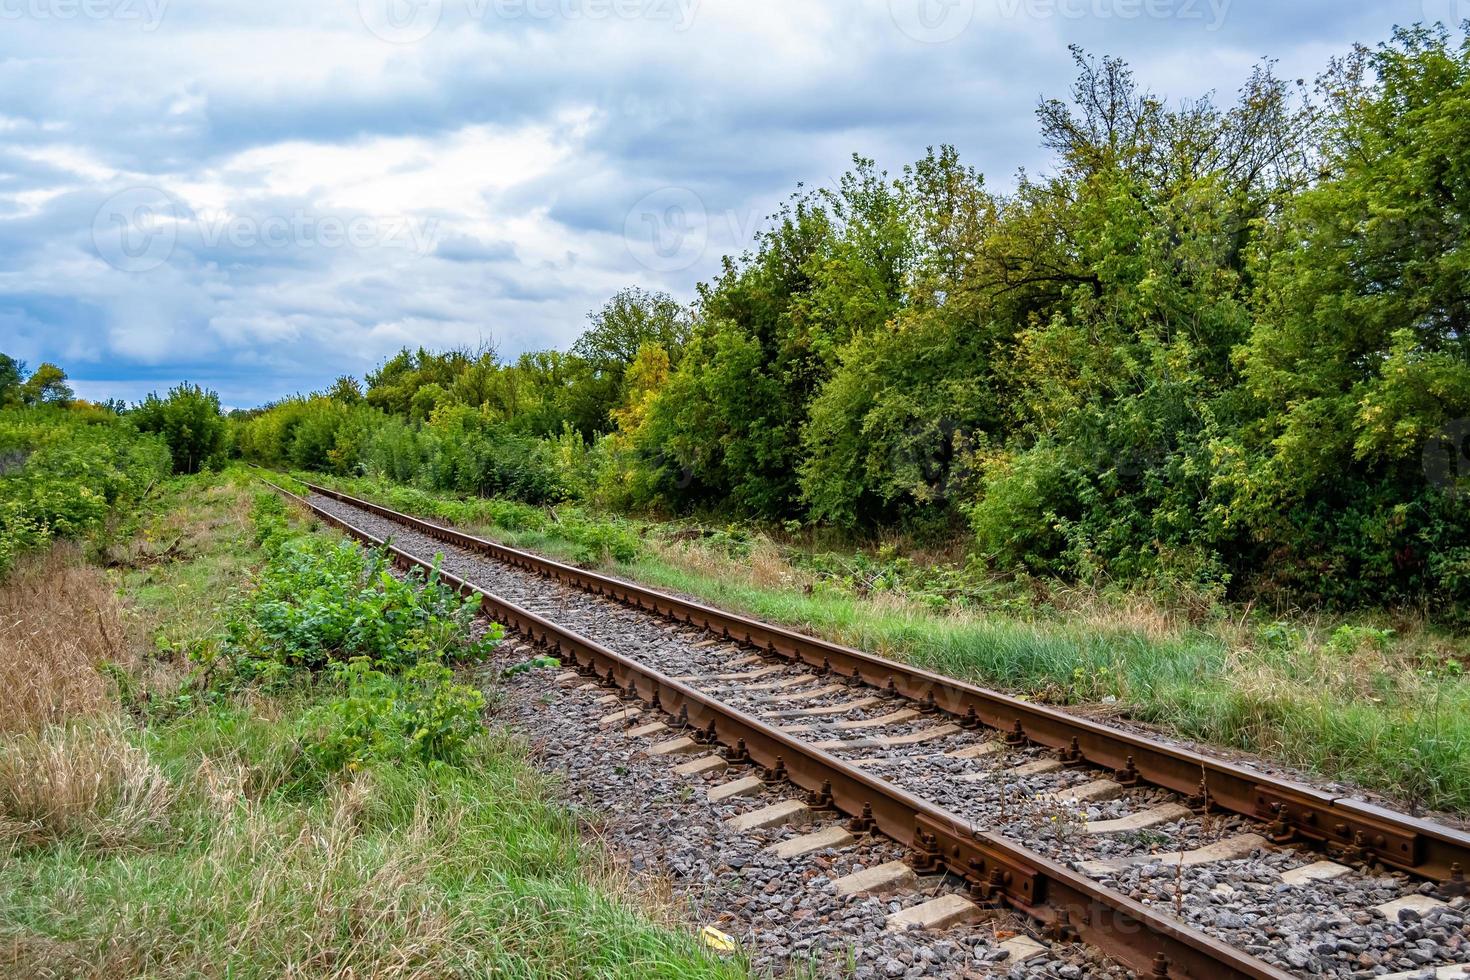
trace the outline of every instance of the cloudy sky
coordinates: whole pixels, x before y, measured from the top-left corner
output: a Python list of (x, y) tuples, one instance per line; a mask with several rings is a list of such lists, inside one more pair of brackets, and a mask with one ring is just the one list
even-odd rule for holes
[(0, 350), (31, 362), (59, 361), (85, 396), (134, 398), (187, 377), (218, 389), (227, 405), (247, 406), (369, 370), (398, 347), (496, 344), (503, 355), (572, 342), (589, 311), (621, 286), (638, 283), (688, 298), (726, 252), (739, 251), (796, 184), (833, 182), (856, 151), (895, 172), (931, 144), (952, 143), (1000, 189), (1011, 185), (1016, 168), (1045, 169), (1032, 114), (1038, 98), (1064, 95), (1072, 77), (1068, 43), (1129, 59), (1146, 87), (1172, 98), (1234, 92), (1254, 62), (1271, 56), (1285, 76), (1310, 76), (1354, 41), (1382, 41), (1395, 24), (1470, 16), (1467, 0), (428, 0), (0, 0)]

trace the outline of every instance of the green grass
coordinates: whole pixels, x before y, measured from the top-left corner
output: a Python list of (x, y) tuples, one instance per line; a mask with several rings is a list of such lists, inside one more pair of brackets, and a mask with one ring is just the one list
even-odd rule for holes
[[(148, 700), (125, 684), (132, 710), (0, 738), (0, 976), (401, 977), (717, 977), (746, 975), (743, 960), (706, 953), (670, 909), (654, 905), (612, 869), (608, 857), (581, 836), (579, 815), (556, 802), (555, 784), (532, 767), (523, 744), (501, 731), (476, 735), (459, 763), (371, 762), (350, 777), (337, 777), (306, 762), (300, 741), (305, 715), (332, 695), (328, 685), (305, 680), (279, 696), (179, 688), (181, 650), (208, 653), (260, 558), (250, 526), (251, 477), (240, 473), (176, 481), (108, 547), (122, 563), (115, 575), (132, 609), (133, 630), (155, 675)], [(24, 823), (27, 793), (56, 814), (42, 826)], [(84, 787), (62, 799), (61, 786)]]
[[(312, 478), (408, 511), (460, 524), (501, 542), (567, 560), (599, 565), (609, 572), (973, 682), (1054, 704), (1099, 705), (1190, 739), (1261, 755), (1396, 797), (1406, 805), (1470, 815), (1470, 685), (1460, 669), (1464, 640), (1422, 630), (1387, 640), (1385, 631), (1330, 622), (1260, 623), (1238, 610), (1224, 610), (1202, 624), (1181, 623), (1154, 610), (1123, 607), (1100, 600), (1067, 608), (939, 611), (889, 593), (866, 597), (827, 587), (770, 553), (735, 555), (693, 544), (664, 545), (672, 536), (655, 524), (633, 529), (646, 544), (631, 561), (587, 562), (583, 542), (569, 538), (555, 519), (527, 520), (524, 505), (457, 499), (373, 481)], [(605, 518), (619, 528), (634, 526), (622, 518)]]
[(269, 977), (290, 975), (566, 977), (579, 976), (736, 976), (739, 967), (702, 958), (688, 937), (656, 927), (587, 872), (602, 859), (580, 841), (573, 815), (549, 802), (546, 781), (532, 772), (517, 744), (502, 737), (483, 737), (465, 768), (390, 767), (368, 771), (350, 783), (311, 792), (291, 785), (291, 733), (303, 702), (268, 720), (246, 709), (201, 714), (155, 732), (132, 733), (177, 789), (164, 825), (122, 850), (104, 851), (76, 841), (22, 854), (0, 868), (0, 971), (12, 976), (36, 973), (126, 975)]

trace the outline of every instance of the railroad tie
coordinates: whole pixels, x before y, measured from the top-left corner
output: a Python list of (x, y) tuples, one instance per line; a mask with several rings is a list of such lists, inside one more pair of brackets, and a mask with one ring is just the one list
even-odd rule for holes
[(628, 730), (624, 733), (627, 737), (638, 738), (645, 737), (668, 730), (668, 726), (664, 723), (660, 721), (656, 721)]
[[(780, 718), (811, 718), (846, 714), (851, 711), (864, 709), (880, 703), (881, 699), (876, 697), (866, 697), (839, 704), (806, 709), (795, 709), (778, 712), (772, 716)], [(782, 698), (770, 698), (768, 704), (788, 700), (805, 700), (817, 693), (812, 691), (812, 695), (792, 695)], [(835, 690), (827, 693), (836, 693)]]
[(1399, 922), (1399, 912), (1409, 910), (1422, 916), (1432, 910), (1447, 907), (1447, 902), (1423, 894), (1411, 894), (1398, 899), (1375, 907), (1381, 913), (1391, 922)]
[(709, 755), (680, 764), (673, 770), (676, 774), (688, 776), (704, 775), (712, 772), (721, 771), (728, 767), (728, 761), (718, 755)]
[(749, 692), (782, 691), (821, 680), (814, 675), (805, 674), (772, 682), (744, 686), (744, 691)]
[(1099, 802), (1115, 799), (1125, 791), (1125, 787), (1113, 780), (1104, 778), (1095, 780), (1066, 789), (1039, 795), (1038, 800), (1072, 804), (1087, 802)]
[(983, 914), (979, 906), (960, 895), (950, 893), (892, 914), (887, 918), (886, 927), (889, 931), (905, 931), (909, 929), (920, 929), (933, 930), (944, 929), (974, 921)]
[(837, 879), (833, 883), (838, 897), (862, 894), (880, 895), (917, 888), (919, 883), (918, 875), (907, 863), (894, 861), (852, 873)]
[(1269, 849), (1269, 843), (1262, 835), (1250, 833), (1228, 838), (1194, 850), (1159, 854), (1143, 854), (1107, 860), (1081, 862), (1078, 867), (1085, 873), (1095, 876), (1103, 876), (1132, 866), (1156, 861), (1168, 866), (1178, 866), (1191, 867), (1195, 865), (1242, 859), (1259, 849)]
[(831, 740), (817, 743), (815, 747), (825, 750), (847, 750), (871, 748), (894, 748), (918, 744), (954, 734), (962, 730), (958, 725), (946, 724), (935, 726), (901, 736), (875, 737), (851, 741)]
[(753, 795), (759, 792), (765, 785), (764, 781), (758, 776), (752, 775), (711, 786), (706, 792), (707, 798), (711, 803), (720, 802), (728, 799)]
[(1461, 964), (1437, 967), (1424, 967), (1420, 969), (1381, 975), (1374, 980), (1425, 980), (1430, 977), (1434, 980), (1470, 980), (1470, 965)]
[(634, 720), (642, 714), (642, 709), (635, 707), (632, 707), (607, 715), (599, 720), (598, 725), (599, 729), (607, 729)]
[(759, 809), (732, 817), (725, 821), (725, 825), (728, 829), (740, 832), (777, 827), (788, 823), (803, 824), (809, 821), (811, 814), (810, 806), (798, 800), (784, 800)]
[(1028, 936), (1018, 935), (1003, 941), (998, 948), (1006, 951), (1009, 955), (1005, 958), (1004, 962), (1010, 964), (1023, 963), (1048, 953), (1047, 947)]
[(734, 683), (742, 683), (747, 681), (756, 680), (784, 671), (786, 666), (775, 664), (749, 672), (727, 673), (695, 678), (693, 680), (702, 680), (711, 682)]
[(1281, 876), (1283, 883), (1290, 884), (1330, 880), (1352, 871), (1350, 867), (1331, 861), (1324, 860), (1283, 872)]
[(965, 782), (979, 782), (998, 777), (1005, 779), (1013, 779), (1045, 774), (1057, 771), (1063, 768), (1061, 763), (1054, 759), (1042, 759), (1011, 768), (1002, 770), (991, 770), (959, 776), (956, 781)]
[(659, 756), (694, 753), (703, 750), (704, 746), (687, 736), (682, 736), (655, 744), (646, 750), (650, 756)]
[(1006, 752), (1008, 747), (1000, 740), (991, 740), (943, 753), (944, 757), (948, 758), (963, 759), (979, 758)]
[(1141, 830), (1190, 817), (1194, 814), (1188, 807), (1175, 803), (1169, 803), (1134, 813), (1118, 819), (1087, 822), (1084, 826), (1084, 831), (1089, 834), (1102, 835)]
[(875, 728), (904, 723), (921, 717), (921, 712), (915, 709), (904, 708), (876, 718), (851, 720), (837, 723), (832, 726), (835, 730), (843, 731)]
[(857, 839), (842, 825), (833, 825), (811, 833), (790, 838), (767, 846), (763, 850), (779, 858), (789, 859), (820, 851), (845, 847)]
[[(849, 689), (844, 685), (836, 684), (830, 684), (812, 689), (806, 689), (790, 693), (765, 697), (759, 700), (768, 705), (784, 704), (810, 700), (844, 692)], [(813, 709), (819, 711), (827, 710), (824, 708)], [(797, 710), (793, 710), (791, 714), (795, 715)]]

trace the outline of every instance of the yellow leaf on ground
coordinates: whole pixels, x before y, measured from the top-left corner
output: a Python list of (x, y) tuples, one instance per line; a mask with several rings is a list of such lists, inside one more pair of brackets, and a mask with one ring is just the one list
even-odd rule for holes
[(700, 938), (706, 947), (722, 952), (733, 952), (737, 947), (735, 939), (711, 925), (707, 925), (700, 931)]

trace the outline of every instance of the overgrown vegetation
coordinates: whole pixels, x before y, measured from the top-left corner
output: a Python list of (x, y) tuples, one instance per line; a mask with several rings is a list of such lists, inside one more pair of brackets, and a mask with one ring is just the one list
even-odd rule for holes
[(6, 572), (21, 553), (47, 544), (54, 538), (77, 538), (99, 529), (117, 504), (136, 500), (169, 472), (168, 451), (160, 440), (144, 435), (109, 411), (93, 407), (66, 409), (50, 406), (0, 411), (0, 576)]
[(1172, 105), (1139, 88), (1124, 63), (1079, 54), (1071, 99), (1045, 101), (1036, 110), (1042, 143), (1055, 153), (1050, 170), (1000, 195), (945, 146), (892, 177), (861, 157), (835, 186), (798, 191), (744, 255), (730, 259), (687, 311), (660, 295), (625, 291), (599, 312), (571, 353), (541, 352), (502, 365), (491, 352), (402, 352), (361, 383), (344, 378), (327, 394), (289, 400), (241, 422), (239, 449), (262, 462), (542, 504), (571, 499), (617, 510), (690, 512), (839, 528), (862, 538), (895, 528), (932, 543), (967, 536), (976, 559), (996, 572), (1101, 586), (1117, 582), (1190, 601), (1236, 599), (1277, 609), (1409, 606), (1461, 626), (1470, 618), (1470, 525), (1464, 505), (1470, 385), (1465, 266), (1470, 48), (1441, 29), (1412, 28), (1334, 61), (1313, 86), (1292, 86), (1260, 65), (1229, 104), (1207, 97)]
[[(0, 587), (0, 610), (16, 621), (0, 638), (0, 959), (3, 975), (392, 976), (737, 976), (738, 965), (705, 957), (689, 937), (659, 926), (599, 853), (580, 841), (574, 815), (550, 802), (546, 781), (526, 763), (521, 745), (483, 726), (481, 692), (452, 675), (449, 662), (477, 661), (498, 637), (471, 633), (463, 602), (435, 582), (388, 576), (380, 561), (340, 541), (312, 534), (272, 496), (252, 496), (248, 475), (172, 479), (136, 513), (103, 549), (125, 596), (125, 610), (105, 573), (72, 548), (30, 557)], [(258, 570), (250, 588), (237, 577), (252, 565)], [(58, 594), (41, 585), (56, 577), (67, 587)], [(50, 673), (35, 670), (36, 655), (47, 655)]]

